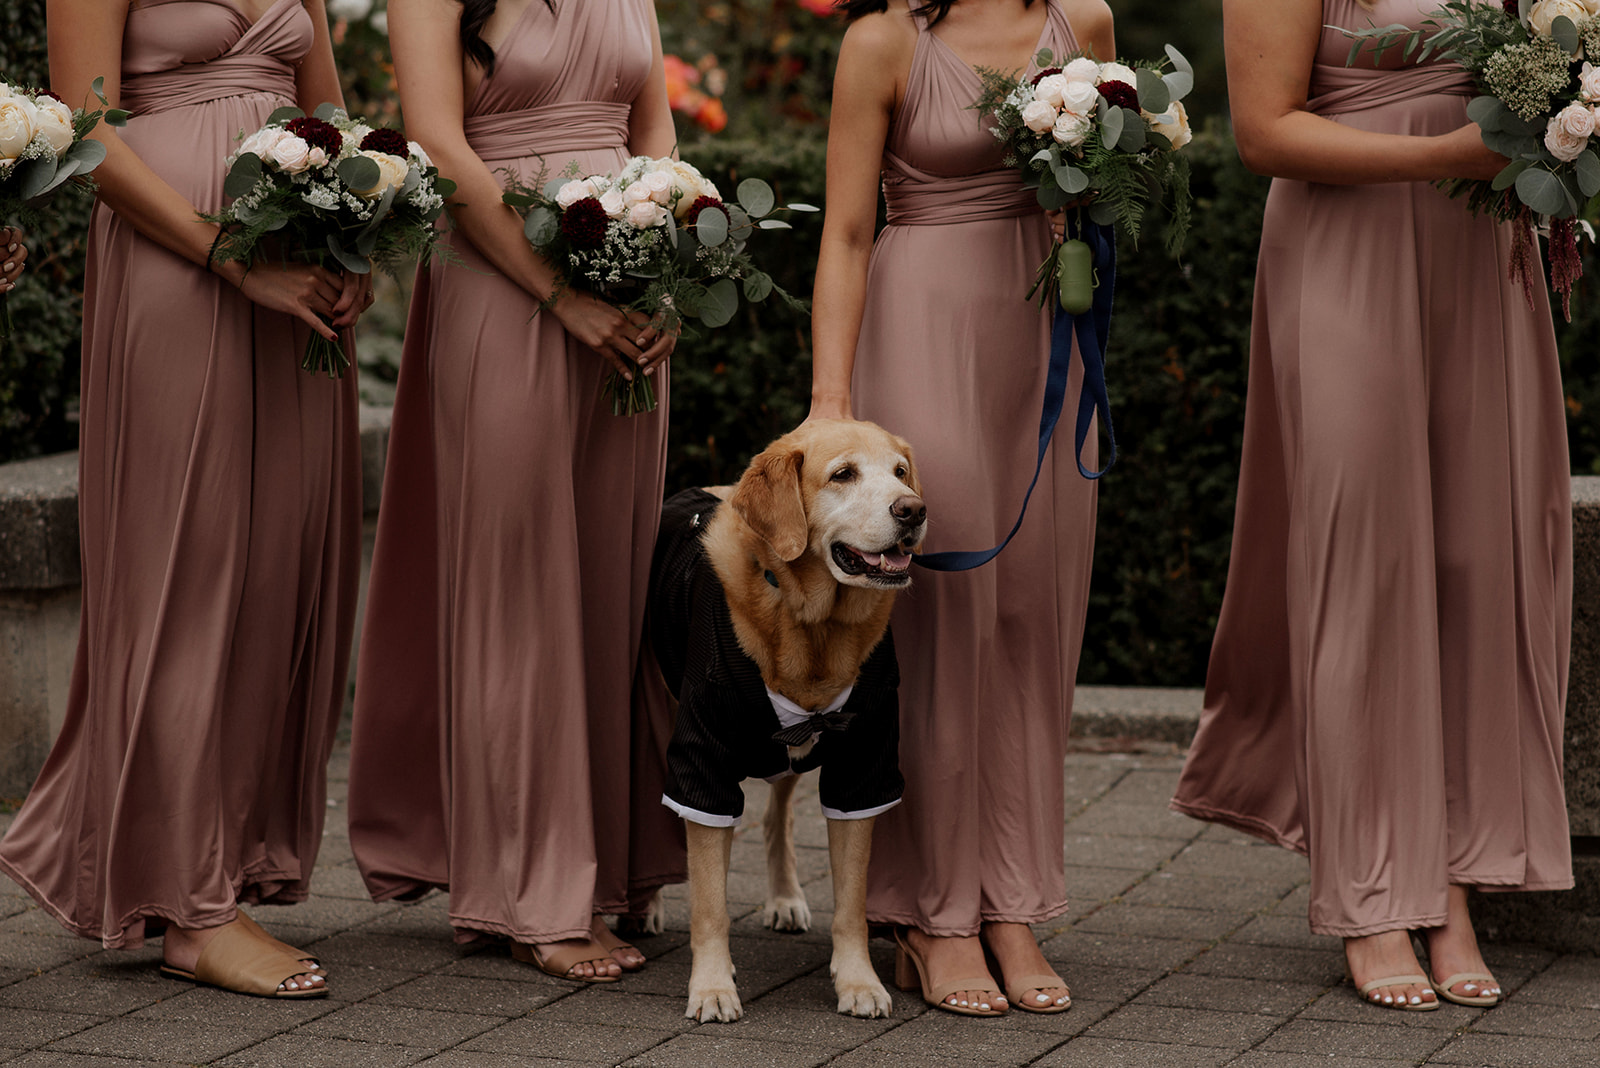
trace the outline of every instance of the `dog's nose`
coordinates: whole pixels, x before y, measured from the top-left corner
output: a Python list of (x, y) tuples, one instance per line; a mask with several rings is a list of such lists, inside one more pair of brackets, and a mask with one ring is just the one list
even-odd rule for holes
[(908, 526), (915, 526), (920, 524), (925, 520), (927, 511), (925, 504), (921, 498), (913, 495), (906, 495), (898, 498), (891, 504), (890, 509), (891, 515), (902, 524)]

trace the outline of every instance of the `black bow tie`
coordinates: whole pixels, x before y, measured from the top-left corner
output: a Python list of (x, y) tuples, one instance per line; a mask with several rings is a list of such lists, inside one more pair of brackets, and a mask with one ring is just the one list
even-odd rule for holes
[(825, 730), (845, 730), (856, 713), (843, 709), (830, 712), (814, 713), (805, 720), (777, 731), (772, 735), (772, 739), (790, 747), (795, 747), (803, 745), (810, 740), (813, 734)]

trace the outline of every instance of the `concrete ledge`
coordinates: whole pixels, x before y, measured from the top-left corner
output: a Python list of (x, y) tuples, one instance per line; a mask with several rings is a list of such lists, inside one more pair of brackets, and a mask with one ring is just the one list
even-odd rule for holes
[(1126, 739), (1149, 742), (1166, 742), (1187, 748), (1198, 726), (1204, 692), (1200, 689), (1124, 687), (1119, 686), (1078, 686), (1075, 690), (1070, 734), (1077, 738), (1104, 739)]
[(77, 525), (78, 453), (71, 452), (0, 465), (0, 591), (51, 589), (77, 585), (80, 581), (79, 541)]
[[(1565, 786), (1573, 836), (1600, 836), (1600, 476), (1573, 478), (1574, 556), (1573, 626), (1564, 740)], [(1595, 886), (1600, 887), (1600, 859), (1596, 859)], [(1600, 917), (1600, 900), (1593, 913)]]

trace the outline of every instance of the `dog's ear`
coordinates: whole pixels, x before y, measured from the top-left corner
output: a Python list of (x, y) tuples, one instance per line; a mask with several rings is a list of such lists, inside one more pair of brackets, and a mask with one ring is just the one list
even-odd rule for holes
[(769, 449), (755, 458), (742, 477), (729, 501), (736, 513), (786, 562), (796, 560), (805, 550), (809, 540), (809, 531), (800, 484), (800, 472), (804, 454), (796, 449)]

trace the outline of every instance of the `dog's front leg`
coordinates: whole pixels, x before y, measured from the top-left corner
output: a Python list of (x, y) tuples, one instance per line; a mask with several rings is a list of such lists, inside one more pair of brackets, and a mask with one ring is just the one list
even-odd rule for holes
[(768, 896), (763, 908), (763, 925), (778, 931), (804, 932), (809, 929), (811, 920), (809, 907), (798, 877), (793, 832), (793, 798), (799, 775), (788, 775), (772, 783), (763, 823), (768, 885)]
[(735, 985), (729, 945), (729, 917), (727, 903), (727, 880), (733, 831), (732, 827), (709, 827), (686, 820), (687, 858), (690, 882), (692, 965), (685, 1016), (697, 1020), (730, 1022), (741, 1018), (742, 1009)]
[(834, 893), (834, 915), (832, 927), (833, 953), (830, 968), (838, 998), (837, 1011), (860, 1017), (888, 1016), (891, 1008), (890, 996), (873, 969), (868, 950), (868, 935), (865, 911), (866, 879), (874, 819), (828, 820), (830, 855)]

